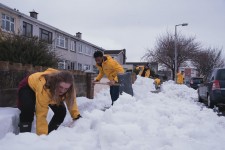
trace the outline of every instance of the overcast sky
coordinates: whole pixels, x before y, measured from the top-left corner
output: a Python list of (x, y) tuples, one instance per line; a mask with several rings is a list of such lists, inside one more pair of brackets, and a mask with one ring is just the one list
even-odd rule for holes
[(58, 28), (71, 34), (78, 32), (82, 32), (82, 38), (87, 41), (106, 49), (121, 49), (125, 48), (127, 51), (127, 61), (140, 61), (140, 59), (144, 54), (147, 48), (153, 48), (157, 37), (164, 34), (168, 31), (174, 34), (174, 27), (176, 24), (187, 23), (190, 25), (178, 28), (178, 32), (186, 36), (195, 36), (197, 41), (202, 43), (203, 47), (207, 47), (211, 46), (225, 49), (225, 0), (62, 0), (1, 0), (2, 3), (12, 8), (16, 8), (23, 13), (29, 15), (29, 11), (34, 10), (39, 13), (38, 18), (39, 20)]

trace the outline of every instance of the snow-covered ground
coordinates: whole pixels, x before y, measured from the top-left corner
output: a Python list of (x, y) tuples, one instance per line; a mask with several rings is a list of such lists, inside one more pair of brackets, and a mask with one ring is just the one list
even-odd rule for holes
[[(78, 98), (78, 105), (83, 117), (69, 127), (64, 127), (70, 123), (70, 117), (68, 114), (63, 124), (58, 130), (53, 132), (47, 136), (46, 135), (38, 136), (33, 133), (25, 133), (17, 135), (10, 133), (6, 134), (0, 141), (0, 150), (28, 149), (37, 150), (43, 149), (50, 150), (132, 150), (224, 150), (225, 136), (225, 117), (218, 117), (216, 113), (197, 102), (197, 92), (194, 90), (184, 85), (177, 85), (170, 81), (164, 83), (160, 93), (153, 93), (149, 91), (154, 91), (153, 80), (139, 77), (133, 86), (134, 92), (134, 97), (124, 94), (118, 99), (112, 107), (104, 111), (100, 110), (107, 106), (110, 106), (111, 102), (108, 88), (100, 90), (92, 101), (83, 97)], [(0, 122), (0, 127), (5, 126), (4, 122)], [(48, 118), (50, 119), (52, 112), (50, 112)]]

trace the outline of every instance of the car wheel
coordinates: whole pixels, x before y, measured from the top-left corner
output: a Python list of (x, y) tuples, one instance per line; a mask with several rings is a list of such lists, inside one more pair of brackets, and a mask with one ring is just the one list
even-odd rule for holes
[(211, 100), (210, 96), (209, 94), (207, 99), (208, 101), (208, 106), (209, 108), (213, 108), (214, 106), (214, 105)]

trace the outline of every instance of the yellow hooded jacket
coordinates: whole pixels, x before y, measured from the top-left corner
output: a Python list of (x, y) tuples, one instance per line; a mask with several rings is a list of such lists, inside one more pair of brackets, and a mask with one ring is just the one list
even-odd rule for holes
[[(48, 89), (45, 89), (43, 88), (46, 82), (45, 78), (42, 76), (45, 74), (49, 74), (56, 73), (59, 71), (51, 68), (50, 68), (43, 72), (38, 72), (30, 75), (28, 79), (28, 83), (31, 89), (35, 92), (36, 100), (36, 133), (39, 135), (44, 134), (48, 134), (48, 124), (46, 119), (48, 112), (49, 107), (47, 106), (50, 104), (57, 104), (51, 99), (51, 95)], [(75, 97), (73, 107), (70, 109), (69, 110), (70, 113), (72, 118), (77, 118), (80, 113), (79, 112), (76, 101), (76, 99)], [(67, 108), (69, 108), (67, 103), (66, 102)]]
[(156, 85), (160, 85), (160, 81), (161, 82), (159, 78), (156, 78), (154, 81), (154, 82)]
[(107, 60), (103, 61), (102, 66), (99, 66), (97, 63), (96, 65), (99, 71), (99, 73), (97, 77), (96, 78), (97, 81), (100, 81), (103, 76), (106, 75), (107, 77), (110, 81), (114, 80), (114, 81), (118, 82), (118, 79), (117, 74), (120, 73), (124, 73), (124, 71), (123, 67), (115, 60), (111, 58), (113, 57), (106, 55), (103, 56), (107, 57)]
[[(138, 69), (140, 69), (139, 74), (141, 76), (144, 70), (144, 66), (139, 66)], [(150, 69), (147, 69), (145, 73), (145, 77), (149, 78), (150, 76)]]
[(183, 84), (184, 82), (184, 77), (181, 73), (177, 73), (177, 84)]

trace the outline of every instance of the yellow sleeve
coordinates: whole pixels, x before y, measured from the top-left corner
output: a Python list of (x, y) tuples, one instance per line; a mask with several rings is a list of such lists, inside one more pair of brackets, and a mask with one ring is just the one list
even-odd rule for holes
[(48, 134), (48, 124), (46, 118), (47, 118), (48, 110), (49, 109), (48, 106), (49, 104), (47, 100), (46, 99), (45, 95), (42, 94), (41, 91), (37, 91), (39, 92), (36, 92), (36, 133), (39, 135), (44, 134)]
[(72, 107), (73, 108), (69, 108), (69, 105), (67, 101), (66, 102), (67, 107), (69, 111), (72, 118), (75, 119), (79, 116), (77, 115), (80, 115), (80, 112), (79, 112), (76, 100), (76, 98), (74, 98), (74, 103)]
[(102, 69), (102, 68), (97, 66), (97, 67), (99, 71), (99, 73), (97, 77), (96, 76), (96, 80), (100, 81), (104, 75), (104, 73)]

